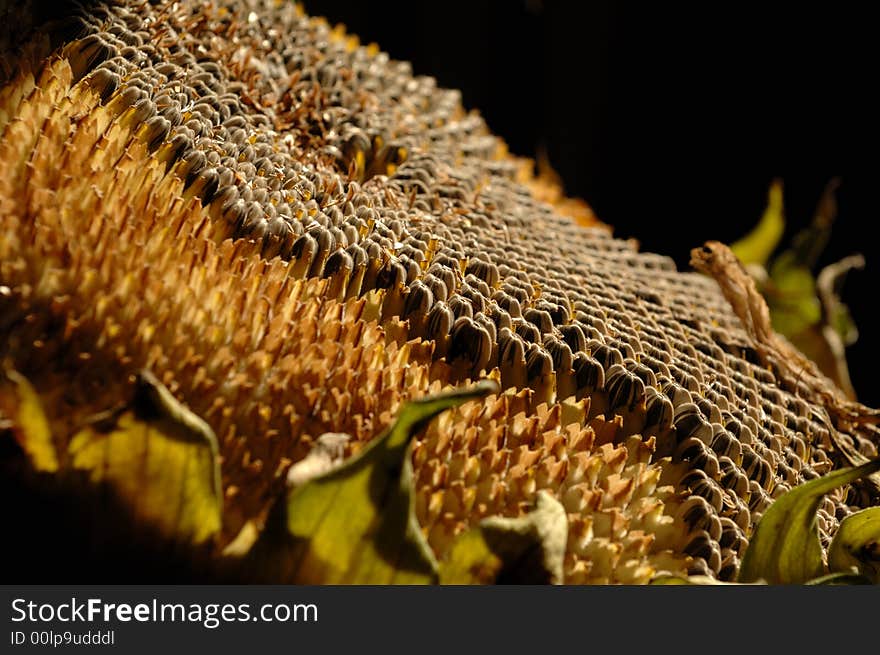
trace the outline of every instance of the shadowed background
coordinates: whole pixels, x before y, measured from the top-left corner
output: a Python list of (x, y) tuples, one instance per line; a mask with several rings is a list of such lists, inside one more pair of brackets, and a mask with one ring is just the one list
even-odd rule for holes
[(414, 73), (435, 76), (441, 85), (461, 89), (466, 108), (479, 109), (494, 132), (505, 139), (513, 153), (531, 157), (544, 150), (570, 195), (583, 197), (620, 237), (637, 237), (643, 249), (670, 255), (686, 270), (689, 250), (709, 238), (732, 242), (755, 225), (765, 207), (767, 187), (775, 176), (784, 180), (788, 238), (809, 222), (825, 183), (833, 176), (841, 176), (838, 218), (821, 266), (858, 251), (867, 257), (866, 269), (850, 273), (844, 292), (862, 336), (847, 352), (853, 381), (862, 402), (880, 406), (880, 388), (874, 372), (880, 318), (875, 310), (880, 250), (874, 228), (880, 207), (875, 189), (878, 181), (878, 101), (873, 97), (880, 46), (869, 30), (872, 23), (865, 10), (851, 10), (834, 4), (818, 8), (677, 5), (629, 6), (619, 2), (580, 2), (451, 0), (441, 3), (305, 0), (306, 10), (344, 24), (365, 42), (375, 41), (394, 58), (412, 61)]

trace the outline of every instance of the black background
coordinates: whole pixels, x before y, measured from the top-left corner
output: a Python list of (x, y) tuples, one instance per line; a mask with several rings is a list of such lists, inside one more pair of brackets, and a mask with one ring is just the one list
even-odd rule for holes
[(838, 219), (822, 266), (859, 250), (868, 258), (866, 270), (850, 274), (843, 298), (852, 308), (862, 338), (847, 352), (854, 384), (863, 402), (880, 405), (880, 387), (874, 377), (880, 321), (874, 309), (880, 258), (875, 226), (878, 216), (878, 89), (880, 49), (868, 11), (830, 2), (820, 7), (751, 6), (740, 3), (653, 3), (525, 1), (365, 2), (350, 0), (306, 0), (306, 10), (344, 24), (365, 43), (375, 41), (394, 58), (412, 61), (415, 73), (435, 76), (443, 86), (461, 88), (465, 105), (480, 111), (494, 132), (505, 139), (513, 153), (533, 157), (544, 148), (570, 195), (583, 197), (619, 237), (637, 237), (643, 248), (672, 256), (686, 269), (689, 250), (710, 238), (730, 242), (747, 232), (761, 216), (771, 179), (784, 179), (788, 236), (809, 222), (824, 186), (832, 176), (841, 176)]

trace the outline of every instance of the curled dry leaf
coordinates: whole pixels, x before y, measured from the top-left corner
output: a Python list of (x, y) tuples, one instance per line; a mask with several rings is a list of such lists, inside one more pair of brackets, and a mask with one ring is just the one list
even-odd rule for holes
[(460, 535), (439, 567), (439, 583), (444, 584), (480, 584), (503, 583), (534, 584), (561, 583), (563, 579), (563, 563), (568, 534), (568, 521), (564, 507), (549, 493), (542, 491), (538, 493), (535, 509), (523, 517), (514, 518), (492, 517), (485, 519), (476, 527)]
[(288, 471), (286, 481), (289, 488), (295, 488), (304, 484), (318, 476), (327, 472), (343, 460), (346, 444), (352, 437), (344, 433), (325, 433), (318, 437), (314, 447), (306, 457), (292, 466)]
[(243, 564), (251, 570), (258, 569), (275, 579), (287, 582), (333, 584), (425, 584), (435, 580), (437, 563), (415, 519), (410, 443), (418, 431), (432, 418), (442, 411), (498, 390), (497, 382), (486, 380), (470, 387), (423, 398), (403, 405), (394, 424), (353, 459), (292, 489), (274, 509), (265, 529)]
[(86, 472), (93, 483), (105, 484), (126, 503), (137, 517), (157, 527), (170, 538), (194, 544), (209, 542), (220, 531), (222, 516), (222, 500), (217, 442), (211, 427), (173, 398), (170, 392), (150, 373), (142, 372), (138, 378), (133, 400), (128, 404), (96, 418), (72, 437), (68, 448), (72, 467)]
[(843, 521), (830, 546), (828, 554), (828, 565), (832, 571), (845, 573), (854, 570), (875, 584), (880, 584), (880, 507), (873, 507), (852, 514)]

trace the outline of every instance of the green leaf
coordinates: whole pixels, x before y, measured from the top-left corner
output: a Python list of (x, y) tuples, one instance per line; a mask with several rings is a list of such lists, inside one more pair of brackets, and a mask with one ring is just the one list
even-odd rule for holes
[(785, 223), (783, 207), (783, 193), (781, 180), (774, 180), (768, 192), (768, 203), (760, 221), (756, 227), (744, 237), (732, 244), (731, 249), (744, 265), (755, 264), (764, 266), (779, 243), (785, 228)]
[(770, 268), (766, 294), (774, 329), (786, 336), (791, 336), (820, 323), (822, 319), (822, 309), (816, 291), (815, 281), (810, 270), (796, 261), (791, 251), (787, 251), (776, 258)]
[(739, 576), (739, 582), (751, 582), (763, 580), (771, 584), (802, 584), (823, 574), (822, 548), (819, 540), (816, 514), (824, 494), (840, 486), (854, 481), (880, 470), (880, 460), (876, 460), (858, 467), (841, 469), (796, 487), (779, 498), (767, 509), (757, 526), (743, 558)]
[(457, 537), (453, 543), (445, 559), (439, 564), (438, 575), (439, 584), (451, 585), (466, 584), (491, 584), (495, 582), (504, 566), (504, 562), (501, 556), (493, 551), (481, 529), (477, 527), (466, 531)]
[(172, 539), (195, 544), (205, 543), (214, 537), (221, 528), (222, 500), (217, 440), (211, 428), (202, 420), (173, 398), (170, 392), (150, 373), (142, 372), (138, 377), (134, 397), (130, 404), (96, 418), (72, 438), (68, 450), (73, 467), (87, 472), (92, 482), (107, 484), (132, 510), (137, 517), (155, 526)]
[(860, 574), (876, 584), (880, 584), (880, 507), (872, 507), (852, 514), (842, 521), (829, 549), (828, 556), (829, 568), (833, 571), (848, 572), (854, 569)]
[(550, 494), (542, 490), (537, 497), (536, 508), (525, 516), (517, 518), (491, 517), (483, 520), (478, 526), (457, 537), (448, 554), (439, 567), (439, 583), (444, 584), (489, 584), (496, 583), (535, 584), (561, 583), (563, 579), (563, 563), (568, 535), (568, 520), (564, 507)]
[(410, 442), (427, 421), (445, 410), (498, 390), (497, 382), (486, 380), (470, 387), (413, 401), (404, 405), (394, 424), (359, 454), (341, 466), (311, 479), (291, 490), (273, 512), (262, 535), (248, 555), (247, 566), (272, 569), (271, 576), (290, 582), (322, 584), (423, 584), (435, 581), (437, 563), (415, 519)]
[(4, 383), (0, 389), (0, 414), (6, 411), (11, 418), (12, 430), (14, 437), (36, 471), (50, 473), (57, 471), (59, 467), (59, 460), (52, 436), (50, 425), (41, 404), (39, 395), (26, 378), (10, 368), (4, 372), (11, 389), (1, 389), (8, 385)]

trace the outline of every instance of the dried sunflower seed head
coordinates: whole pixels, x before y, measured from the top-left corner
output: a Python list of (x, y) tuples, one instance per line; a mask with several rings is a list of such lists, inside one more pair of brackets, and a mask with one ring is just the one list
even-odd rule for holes
[[(514, 159), (478, 116), (464, 112), (458, 92), (446, 90), (290, 4), (265, 1), (151, 3), (134, 0), (111, 5), (91, 4), (50, 23), (30, 25), (1, 44), (0, 169), (0, 357), (34, 384), (63, 453), (72, 425), (127, 398), (133, 372), (147, 367), (217, 433), (222, 461), (225, 541), (267, 510), (293, 463), (304, 459), (325, 432), (346, 432), (345, 454), (351, 454), (390, 423), (402, 401), (495, 371), (505, 392), (454, 410), (428, 429), (413, 449), (418, 519), (432, 547), (441, 556), (456, 535), (488, 515), (520, 516), (544, 489), (564, 503), (570, 526), (564, 573), (569, 582), (644, 582), (660, 569), (733, 578), (756, 520), (780, 492), (838, 465), (826, 422), (757, 357), (748, 335), (713, 280), (676, 270), (672, 261), (612, 237), (585, 205), (565, 198), (557, 184)], [(826, 542), (847, 510), (845, 490), (831, 496), (820, 523)], [(877, 437), (867, 425), (843, 437), (875, 457)]]

